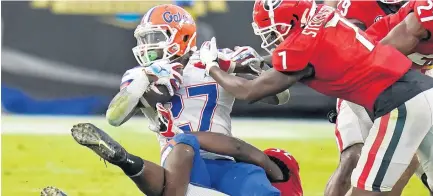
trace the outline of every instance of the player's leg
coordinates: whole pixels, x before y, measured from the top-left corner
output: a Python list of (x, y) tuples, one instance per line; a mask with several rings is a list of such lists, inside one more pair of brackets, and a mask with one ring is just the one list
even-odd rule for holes
[[(163, 156), (165, 169), (162, 167), (153, 163), (142, 159), (129, 153), (118, 143), (107, 134), (93, 125), (88, 123), (84, 123), (73, 126), (72, 135), (78, 143), (91, 149), (105, 160), (121, 168), (143, 193), (147, 195), (189, 195), (194, 196), (199, 195), (226, 196), (222, 193), (202, 186), (210, 186), (209, 178), (203, 161), (200, 157), (198, 151), (199, 147), (195, 137), (183, 134), (175, 136), (163, 151)], [(189, 184), (190, 181), (198, 185)]]
[[(356, 166), (363, 146), (363, 143), (373, 123), (364, 108), (358, 105), (339, 99), (337, 99), (337, 108), (338, 114), (336, 122), (336, 128), (335, 133), (338, 147), (341, 152), (340, 157), (340, 162), (336, 170), (329, 180), (325, 190), (325, 195), (334, 196), (345, 195), (351, 187), (350, 178), (353, 170)], [(418, 164), (416, 156), (414, 158), (409, 167), (396, 184), (389, 195), (401, 195), (403, 189), (408, 182)]]
[(352, 195), (386, 195), (392, 189), (409, 165), (415, 153), (426, 135), (432, 126), (432, 110), (425, 107), (429, 105), (429, 98), (424, 92), (416, 96), (397, 108), (389, 114), (383, 116), (375, 120), (372, 129), (371, 129), (362, 149), (360, 158), (351, 178), (353, 188)]
[(351, 187), (351, 183), (350, 178), (354, 168), (356, 167), (361, 151), (363, 144), (354, 144), (343, 151), (340, 155), (340, 161), (338, 166), (336, 170), (329, 179), (325, 189), (325, 196), (344, 196), (348, 192)]
[(232, 196), (248, 196), (252, 195), (271, 196), (276, 196), (280, 195), (280, 191), (274, 187), (272, 185), (268, 179), (264, 170), (257, 166), (251, 164), (243, 163), (237, 163), (233, 161), (229, 160), (216, 160), (204, 159), (211, 177), (213, 187), (218, 190)]
[(211, 187), (210, 177), (205, 163), (200, 155), (200, 146), (196, 136), (189, 134), (178, 134), (168, 142), (161, 152), (162, 156), (161, 158), (163, 167), (165, 168), (166, 172), (165, 188), (164, 195), (185, 195), (189, 183), (203, 187)]
[(433, 139), (433, 126), (432, 128), (427, 134), (420, 146), (417, 152), (420, 164), (420, 168), (417, 171), (417, 175), (419, 176), (423, 183), (429, 190), (431, 195), (433, 195), (432, 193), (433, 187), (433, 145), (432, 147)]
[(102, 158), (112, 164), (117, 166), (122, 169), (127, 176), (134, 182), (141, 191), (147, 195), (161, 195), (164, 187), (164, 168), (158, 165), (129, 153), (118, 143), (107, 134), (95, 126), (89, 123), (79, 123), (81, 124), (74, 125), (71, 131), (73, 137), (78, 143), (91, 149)]
[(405, 171), (400, 178), (393, 187), (391, 191), (388, 195), (389, 196), (398, 196), (402, 195), (403, 190), (408, 183), (411, 177), (412, 177), (419, 165), (419, 164), (417, 156), (414, 156), (411, 162), (408, 167)]
[[(350, 107), (347, 101), (341, 99), (337, 99), (337, 115), (335, 123), (335, 129), (336, 143), (340, 153), (340, 161), (338, 167), (328, 181), (325, 190), (325, 196), (344, 196), (348, 191), (351, 188), (350, 177), (354, 168), (355, 168), (359, 158), (365, 137), (363, 134), (368, 134), (368, 129), (373, 125), (367, 113), (363, 108), (356, 114)], [(361, 119), (357, 116), (366, 116), (367, 119)]]

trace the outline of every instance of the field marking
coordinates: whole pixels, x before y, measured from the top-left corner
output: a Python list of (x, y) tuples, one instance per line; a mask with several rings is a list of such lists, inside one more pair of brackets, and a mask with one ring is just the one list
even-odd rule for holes
[[(90, 122), (101, 128), (110, 132), (133, 132), (148, 135), (155, 134), (147, 129), (147, 120), (143, 117), (137, 117), (130, 120), (119, 128), (111, 127), (106, 121), (104, 117), (92, 116), (69, 117), (67, 116), (30, 116), (8, 115), (2, 115), (1, 134), (34, 134), (63, 135), (70, 134), (70, 130), (73, 124), (81, 122)], [(302, 140), (309, 139), (329, 139), (334, 138), (333, 125), (324, 121), (313, 120), (309, 121), (305, 120), (281, 119), (276, 120), (272, 119), (258, 119), (234, 118), (232, 121), (233, 135), (240, 138), (257, 139), (298, 139)]]

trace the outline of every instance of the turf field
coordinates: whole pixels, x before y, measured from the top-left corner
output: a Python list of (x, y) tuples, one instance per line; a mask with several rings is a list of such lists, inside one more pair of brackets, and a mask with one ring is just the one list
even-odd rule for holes
[[(74, 123), (83, 122), (91, 122), (107, 131), (124, 146), (127, 150), (144, 158), (159, 163), (159, 146), (155, 137), (147, 128), (146, 120), (141, 118), (134, 119), (119, 128), (110, 127), (102, 117), (42, 117), (8, 116), (2, 115), (2, 187), (1, 191), (3, 196), (22, 196), (39, 195), (40, 190), (45, 186), (50, 185), (59, 187), (71, 196), (108, 196), (141, 195), (132, 182), (124, 176), (121, 170), (107, 163), (107, 167), (92, 151), (78, 145), (68, 133)], [(338, 156), (333, 137), (333, 129), (332, 125), (323, 121), (275, 120), (256, 120), (234, 119), (233, 124), (234, 134), (262, 149), (269, 147), (284, 148), (293, 154), (298, 160), (300, 164), (302, 181), (306, 196), (318, 196), (323, 195), (323, 191), (328, 178), (337, 165)], [(403, 195), (408, 196), (421, 196), (428, 195), (422, 185), (417, 178), (413, 177)]]

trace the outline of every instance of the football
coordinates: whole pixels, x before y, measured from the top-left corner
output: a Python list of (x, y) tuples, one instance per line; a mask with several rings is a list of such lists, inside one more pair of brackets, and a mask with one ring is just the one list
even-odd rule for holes
[[(155, 108), (157, 103), (165, 104), (166, 103), (171, 100), (172, 96), (170, 96), (169, 92), (166, 86), (162, 85), (156, 85), (156, 88), (162, 93), (160, 94), (152, 90), (149, 91), (144, 94), (143, 97), (153, 108)], [(157, 80), (157, 77), (153, 75), (147, 75), (150, 83), (152, 83)], [(183, 74), (183, 66), (181, 66), (173, 70), (177, 72), (181, 75)], [(140, 102), (139, 101), (138, 107), (144, 107), (144, 105)]]

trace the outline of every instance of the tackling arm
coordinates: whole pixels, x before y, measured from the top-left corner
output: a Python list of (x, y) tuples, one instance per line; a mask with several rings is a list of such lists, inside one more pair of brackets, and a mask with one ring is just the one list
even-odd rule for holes
[(196, 136), (200, 144), (201, 149), (211, 152), (224, 155), (230, 156), (236, 159), (236, 160), (256, 165), (262, 167), (266, 172), (272, 181), (279, 181), (284, 179), (284, 176), (281, 170), (268, 156), (258, 149), (251, 145), (241, 140), (234, 137), (227, 136), (219, 133), (205, 132), (194, 132), (193, 134)]
[[(272, 105), (280, 105), (284, 104), (288, 102), (290, 98), (290, 92), (288, 88), (280, 93), (273, 95), (269, 96), (259, 100), (260, 102)], [(236, 74), (236, 76), (249, 80), (252, 80), (258, 77), (257, 75), (249, 74)]]
[(230, 75), (216, 67), (211, 67), (209, 71), (210, 75), (226, 90), (235, 96), (235, 98), (243, 100), (247, 100), (253, 102), (269, 96), (277, 94), (287, 89), (299, 80), (303, 78), (306, 74), (306, 72), (302, 71), (289, 74), (282, 73), (277, 71), (273, 69), (270, 69), (264, 72), (257, 78), (253, 80), (249, 80), (231, 75)]
[(401, 52), (406, 55), (411, 54), (414, 48), (416, 47), (420, 40), (428, 38), (429, 36), (428, 32), (421, 25), (414, 14), (410, 13), (405, 19), (396, 26), (388, 33), (386, 37), (379, 42), (385, 45), (390, 45), (397, 49)]

